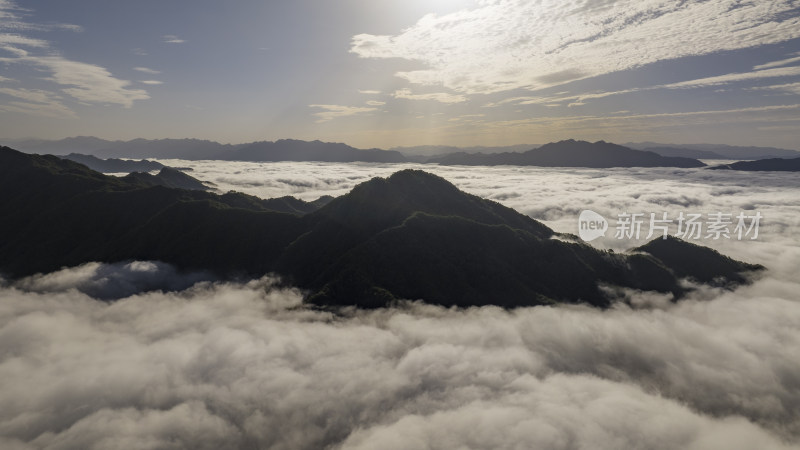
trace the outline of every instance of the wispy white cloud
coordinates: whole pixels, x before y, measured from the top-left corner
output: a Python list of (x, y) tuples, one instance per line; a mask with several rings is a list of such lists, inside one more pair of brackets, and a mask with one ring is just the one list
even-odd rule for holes
[(373, 100), (371, 100), (366, 102), (366, 104), (370, 106), (381, 106), (386, 104), (386, 102)]
[(76, 113), (58, 101), (54, 101), (47, 103), (40, 103), (28, 102), (13, 101), (0, 104), (0, 111), (49, 118), (77, 118)]
[(392, 95), (395, 98), (414, 100), (430, 100), (442, 103), (459, 103), (464, 102), (468, 99), (463, 95), (438, 92), (438, 93), (417, 94), (413, 94), (410, 89), (401, 89), (394, 92)]
[(775, 85), (764, 86), (754, 87), (750, 89), (754, 90), (768, 90), (781, 91), (787, 93), (800, 95), (800, 81), (795, 83), (791, 83)]
[(164, 35), (163, 38), (165, 43), (170, 43), (179, 44), (187, 42), (186, 40), (182, 39), (175, 35)]
[[(771, 62), (759, 65), (753, 67), (754, 70), (759, 70), (777, 67), (783, 66), (795, 63), (800, 61), (800, 56), (796, 56), (794, 57), (785, 59)], [(795, 55), (800, 55), (800, 53), (796, 53)]]
[(359, 90), (358, 92), (362, 94), (374, 95), (381, 94), (381, 91), (377, 90)]
[(338, 105), (331, 105), (313, 104), (308, 107), (322, 109), (325, 111), (314, 113), (314, 116), (318, 117), (317, 123), (326, 122), (338, 118), (351, 116), (375, 111), (378, 109), (374, 107), (357, 107)]
[(114, 77), (108, 70), (100, 66), (71, 60), (58, 56), (26, 56), (14, 58), (0, 58), (0, 62), (28, 64), (49, 71), (52, 75), (43, 79), (64, 86), (61, 91), (80, 101), (96, 103), (118, 104), (128, 108), (132, 106), (135, 100), (144, 100), (150, 98), (146, 91), (139, 89), (129, 89), (131, 82)]
[(396, 36), (361, 34), (353, 37), (351, 51), (364, 58), (400, 58), (422, 62), (427, 69), (399, 72), (398, 76), (418, 85), (440, 85), (464, 94), (501, 92), (519, 88), (538, 89), (637, 67), (654, 62), (780, 42), (800, 37), (800, 21), (794, 0), (743, 3), (733, 0), (666, 2), (659, 0), (631, 0), (612, 2), (566, 2), (555, 0), (528, 2), (509, 0), (480, 0), (478, 8), (440, 16), (428, 15)]
[(0, 49), (4, 50), (18, 57), (21, 57), (28, 56), (29, 52), (25, 50), (18, 47), (16, 47), (7, 45), (5, 46), (0, 46)]
[[(496, 102), (491, 102), (482, 106), (485, 107), (496, 107), (508, 104), (525, 104), (544, 103), (548, 103), (554, 101), (553, 99), (560, 97), (556, 96), (546, 97), (532, 96), (520, 96), (516, 97), (512, 97), (506, 98)], [(525, 102), (531, 102), (529, 103), (523, 103)]]
[[(130, 108), (135, 100), (149, 99), (149, 96), (145, 90), (128, 88), (131, 82), (114, 77), (106, 68), (97, 65), (70, 60), (52, 51), (50, 42), (42, 39), (28, 37), (19, 32), (32, 30), (45, 31), (60, 29), (72, 31), (80, 31), (81, 27), (70, 25), (40, 25), (26, 21), (17, 13), (20, 9), (14, 2), (6, 1), (0, 4), (0, 11), (3, 15), (0, 19), (0, 31), (12, 28), (18, 32), (0, 34), (0, 46), (14, 56), (0, 58), (2, 62), (9, 64), (20, 64), (32, 66), (38, 70), (49, 72), (50, 76), (43, 79), (61, 85), (61, 92), (83, 102), (117, 104)], [(24, 95), (41, 99), (48, 95), (50, 109), (44, 109), (46, 114), (64, 114), (70, 109), (54, 99), (61, 99), (57, 94), (39, 90), (29, 90), (21, 89), (14, 91), (17, 96)], [(41, 111), (44, 107), (39, 105), (34, 108), (31, 104), (18, 104), (5, 111)], [(75, 115), (71, 111), (66, 115)], [(13, 95), (10, 90), (6, 95)]]
[(5, 49), (12, 48), (16, 48), (16, 46), (22, 46), (38, 48), (45, 48), (49, 46), (49, 43), (45, 40), (27, 37), (17, 34), (0, 34), (0, 45)]
[(62, 103), (62, 97), (51, 92), (37, 89), (11, 88), (0, 88), (0, 93), (9, 96), (23, 100), (22, 102), (18, 101), (9, 102), (0, 107), (1, 111), (19, 113), (43, 117), (50, 117), (73, 118), (77, 115)]
[(722, 75), (666, 84), (637, 88), (633, 88), (615, 91), (607, 91), (575, 94), (571, 95), (537, 96), (527, 96), (510, 98), (484, 105), (484, 107), (495, 107), (511, 103), (522, 105), (547, 104), (560, 104), (568, 102), (568, 106), (578, 106), (586, 104), (587, 100), (596, 99), (625, 94), (663, 89), (691, 89), (724, 85), (737, 82), (786, 77), (800, 76), (800, 67), (782, 67), (769, 69), (738, 73), (731, 73)]
[(151, 74), (158, 74), (162, 73), (160, 71), (144, 67), (134, 67), (134, 70), (144, 73)]
[(800, 110), (800, 104), (792, 104), (788, 105), (775, 105), (756, 107), (737, 108), (724, 110), (711, 110), (680, 112), (666, 113), (642, 114), (635, 114), (629, 115), (608, 117), (604, 116), (577, 116), (555, 117), (538, 117), (530, 119), (526, 119), (495, 122), (497, 124), (505, 124), (512, 125), (516, 124), (558, 122), (568, 123), (595, 121), (634, 119), (686, 118), (693, 118), (699, 116), (711, 116), (728, 115), (744, 113), (753, 113), (773, 111), (789, 111)]
[(734, 82), (770, 78), (794, 76), (800, 76), (800, 66), (790, 67), (776, 68), (740, 73), (734, 73), (718, 76), (686, 81), (659, 86), (656, 88), (688, 88), (714, 86), (726, 84)]
[(108, 70), (100, 66), (69, 60), (59, 56), (46, 56), (44, 57), (27, 57), (22, 60), (47, 69), (52, 72), (52, 76), (48, 79), (62, 86), (69, 86), (61, 91), (79, 100), (94, 103), (118, 104), (128, 108), (132, 106), (135, 100), (144, 100), (150, 98), (146, 91), (139, 89), (129, 89), (130, 81), (115, 78)]
[(148, 85), (160, 85), (164, 83), (162, 81), (152, 80), (145, 80), (143, 81), (139, 81), (140, 83)]
[(595, 115), (555, 116), (544, 116), (522, 119), (494, 121), (487, 121), (471, 129), (472, 133), (489, 135), (501, 133), (507, 135), (558, 133), (567, 136), (605, 136), (612, 130), (619, 135), (634, 136), (641, 132), (652, 133), (658, 130), (692, 127), (718, 126), (722, 124), (750, 124), (782, 122), (797, 116), (800, 111), (800, 104), (788, 104), (757, 107), (736, 108), (730, 109), (646, 114)]
[(459, 122), (474, 123), (482, 120), (485, 116), (485, 114), (466, 114), (448, 119), (448, 122)]
[(60, 30), (65, 31), (80, 32), (84, 31), (83, 27), (74, 24), (52, 23), (43, 24), (39, 23), (32, 23), (24, 19), (25, 15), (31, 12), (31, 10), (18, 6), (17, 2), (4, 0), (0, 2), (0, 31), (8, 31), (14, 33), (19, 33), (31, 31), (38, 31), (43, 32)]
[(0, 94), (3, 94), (29, 101), (40, 103), (47, 103), (52, 100), (61, 98), (48, 91), (34, 89), (12, 88), (0, 88)]

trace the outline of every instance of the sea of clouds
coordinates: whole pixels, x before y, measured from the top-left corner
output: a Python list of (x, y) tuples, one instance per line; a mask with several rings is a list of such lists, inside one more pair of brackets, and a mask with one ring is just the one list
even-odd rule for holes
[[(700, 242), (742, 259), (769, 267), (752, 285), (729, 291), (702, 288), (676, 305), (653, 293), (625, 291), (629, 302), (606, 310), (577, 306), (523, 308), (511, 311), (490, 307), (455, 310), (410, 302), (398, 308), (369, 311), (348, 310), (338, 315), (303, 307), (301, 291), (279, 287), (273, 277), (238, 282), (214, 280), (207, 274), (187, 274), (155, 262), (94, 263), (19, 280), (1, 282), (0, 297), (0, 449), (211, 448), (295, 449), (304, 448), (389, 449), (518, 448), (786, 449), (800, 446), (800, 240), (800, 181), (788, 174), (761, 174), (675, 169), (588, 169), (484, 168), (423, 166), (469, 192), (498, 201), (541, 220), (558, 231), (576, 233), (578, 212), (587, 207), (612, 219), (618, 212), (717, 212), (760, 211), (765, 217), (758, 240), (704, 240)], [(339, 195), (373, 176), (386, 176), (407, 165), (287, 163), (270, 164), (179, 161), (178, 166), (191, 166), (195, 177), (215, 183), (223, 191), (234, 189), (265, 197), (292, 195), (309, 200), (325, 194)], [(622, 250), (637, 243), (608, 236), (594, 245)]]
[[(215, 183), (220, 192), (234, 190), (265, 198), (289, 195), (309, 201), (324, 195), (340, 196), (347, 193), (356, 185), (377, 176), (386, 177), (399, 170), (411, 168), (427, 171), (443, 177), (466, 192), (496, 201), (543, 222), (558, 232), (578, 234), (578, 215), (585, 209), (593, 210), (608, 219), (611, 227), (605, 237), (591, 243), (597, 247), (626, 250), (645, 243), (648, 227), (644, 226), (640, 239), (616, 239), (614, 227), (620, 213), (643, 213), (648, 226), (651, 212), (661, 218), (665, 211), (670, 219), (677, 219), (680, 213), (731, 214), (733, 219), (741, 212), (762, 214), (758, 239), (704, 239), (690, 241), (717, 249), (731, 256), (777, 267), (774, 259), (788, 247), (800, 247), (800, 179), (793, 172), (748, 172), (721, 170), (664, 168), (621, 168), (599, 169), (504, 166), (488, 167), (442, 166), (427, 164), (401, 164), (288, 162), (270, 163), (162, 160), (167, 165), (192, 168), (191, 176)], [(707, 161), (711, 166), (725, 161)], [(677, 232), (677, 224), (673, 224), (672, 232)]]

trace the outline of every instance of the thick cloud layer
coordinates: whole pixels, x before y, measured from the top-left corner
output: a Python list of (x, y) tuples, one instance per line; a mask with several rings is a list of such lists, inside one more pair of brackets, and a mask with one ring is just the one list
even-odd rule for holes
[[(0, 449), (311, 448), (525, 448), (784, 449), (800, 447), (800, 359), (800, 302), (798, 226), (800, 182), (789, 176), (664, 169), (613, 170), (427, 167), (470, 192), (496, 200), (539, 218), (560, 231), (574, 232), (578, 209), (584, 205), (608, 216), (621, 210), (746, 208), (760, 210), (767, 219), (759, 241), (703, 241), (739, 258), (770, 267), (755, 283), (732, 292), (699, 288), (691, 298), (674, 305), (661, 295), (608, 288), (627, 301), (605, 311), (580, 306), (454, 310), (413, 303), (394, 309), (332, 313), (304, 308), (300, 291), (278, 288), (271, 277), (244, 283), (203, 281), (203, 274), (180, 274), (162, 263), (91, 264), (2, 284), (0, 295)], [(389, 174), (405, 166), (296, 163), (262, 164), (195, 162), (196, 176), (265, 197), (293, 194), (306, 198), (342, 193), (369, 177)], [(597, 245), (626, 248), (634, 244), (606, 239)]]
[[(492, 307), (458, 311), (413, 303), (401, 309), (349, 313), (339, 317), (302, 307), (300, 292), (275, 288), (271, 278), (245, 283), (200, 283), (182, 292), (141, 294), (107, 304), (74, 290), (40, 293), (9, 287), (0, 290), (0, 432), (2, 448), (507, 448), (726, 448), (789, 448), (800, 441), (800, 361), (790, 355), (800, 354), (800, 302), (792, 299), (800, 284), (769, 277), (736, 292), (699, 292), (698, 298), (675, 305), (635, 308), (620, 306), (606, 312), (585, 307), (544, 307), (505, 311)], [(644, 305), (648, 294), (628, 293)], [(74, 278), (85, 277), (83, 268), (76, 268)]]
[(488, 167), (440, 166), (429, 164), (357, 164), (298, 162), (266, 163), (166, 160), (164, 164), (194, 168), (193, 176), (216, 183), (221, 191), (236, 190), (265, 198), (291, 195), (311, 201), (322, 195), (343, 195), (356, 185), (376, 176), (386, 176), (405, 168), (416, 168), (442, 176), (464, 191), (499, 202), (545, 223), (559, 232), (577, 233), (577, 220), (581, 210), (590, 209), (601, 214), (609, 220), (611, 227), (606, 237), (591, 243), (599, 247), (626, 250), (645, 243), (646, 230), (639, 240), (614, 239), (614, 226), (617, 216), (622, 213), (668, 214), (674, 220), (681, 212), (706, 214), (721, 213), (760, 212), (763, 216), (758, 240), (703, 239), (696, 242), (716, 249), (735, 257), (779, 268), (781, 256), (788, 247), (798, 247), (796, 236), (800, 235), (800, 179), (793, 173), (745, 172), (699, 169), (651, 168), (627, 168), (603, 169), (526, 167), (510, 166)]

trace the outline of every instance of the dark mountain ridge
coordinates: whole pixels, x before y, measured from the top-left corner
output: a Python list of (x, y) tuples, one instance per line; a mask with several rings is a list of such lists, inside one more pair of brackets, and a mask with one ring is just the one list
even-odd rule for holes
[(136, 161), (113, 158), (103, 159), (90, 155), (75, 153), (71, 153), (63, 157), (64, 158), (77, 162), (86, 166), (93, 170), (104, 173), (145, 172), (160, 170), (166, 166), (155, 161), (143, 160)]
[(133, 172), (122, 178), (126, 181), (131, 181), (137, 184), (152, 186), (161, 186), (179, 189), (206, 191), (212, 189), (199, 180), (186, 174), (179, 170), (169, 167), (163, 167), (156, 175), (140, 172)]
[[(65, 145), (72, 152), (81, 152), (73, 147), (80, 142), (86, 141), (88, 146), (94, 148), (93, 154), (104, 158), (118, 158), (122, 157), (200, 160), (204, 159), (219, 160), (266, 162), (292, 161), (404, 163), (408, 162), (435, 163), (447, 165), (512, 165), (558, 167), (589, 167), (596, 168), (619, 167), (703, 167), (703, 163), (691, 158), (662, 156), (653, 152), (641, 151), (601, 141), (593, 143), (582, 141), (569, 140), (552, 143), (526, 151), (520, 151), (521, 146), (498, 148), (472, 147), (469, 151), (483, 150), (488, 153), (469, 153), (455, 148), (441, 147), (446, 154), (435, 156), (422, 156), (426, 152), (436, 150), (436, 146), (411, 148), (423, 152), (406, 157), (399, 151), (375, 149), (357, 149), (346, 144), (286, 139), (272, 142), (268, 141), (234, 145), (225, 145), (210, 141), (191, 139), (169, 139), (153, 140), (137, 139), (130, 141), (104, 141), (93, 138), (72, 138), (72, 140), (56, 141), (48, 143), (36, 142), (25, 150), (61, 154)], [(514, 151), (496, 151), (507, 148)], [(108, 147), (102, 147), (102, 142), (106, 142)]]
[[(651, 151), (667, 156), (686, 156), (694, 158), (713, 159), (736, 159), (753, 160), (773, 158), (789, 158), (800, 157), (800, 151), (795, 150), (771, 147), (745, 146), (738, 146), (719, 144), (663, 144), (651, 142), (644, 142), (640, 143), (626, 143), (625, 145), (635, 149)], [(710, 151), (712, 157), (707, 156)]]
[(145, 158), (203, 160), (220, 160), (266, 162), (283, 161), (359, 162), (408, 162), (400, 152), (376, 149), (360, 150), (345, 144), (285, 139), (272, 142), (267, 141), (233, 145), (198, 139), (159, 139), (155, 140), (137, 139), (126, 141), (109, 141), (88, 137), (66, 138), (59, 141), (30, 141), (20, 142), (24, 151), (34, 153), (44, 153), (60, 155), (71, 153), (89, 153), (98, 158)]
[(267, 162), (286, 161), (352, 162), (367, 162), (396, 163), (409, 161), (401, 153), (394, 151), (375, 149), (360, 150), (341, 143), (327, 143), (316, 140), (311, 142), (287, 139), (273, 142), (268, 141), (242, 145), (225, 153), (221, 159), (231, 160)]
[(673, 157), (679, 157), (699, 159), (729, 159), (729, 158), (721, 154), (712, 151), (687, 148), (661, 147), (648, 147), (640, 150), (657, 153), (662, 156)]
[(546, 144), (538, 148), (521, 153), (474, 154), (460, 153), (454, 153), (429, 159), (428, 162), (446, 165), (483, 165), (487, 166), (502, 165), (536, 166), (553, 167), (581, 167), (600, 168), (623, 167), (676, 167), (687, 168), (702, 167), (706, 165), (696, 159), (676, 157), (665, 157), (653, 152), (635, 150), (615, 144), (600, 141), (593, 143), (584, 141), (566, 140), (558, 142)]
[(753, 161), (741, 161), (729, 164), (725, 164), (711, 167), (708, 169), (717, 170), (755, 171), (786, 171), (793, 172), (800, 171), (800, 158), (784, 159), (786, 158), (772, 158)]
[(102, 151), (115, 145), (121, 144), (125, 141), (112, 141), (99, 138), (92, 136), (77, 136), (57, 140), (27, 139), (10, 141), (17, 149), (30, 153), (65, 155), (72, 153), (90, 153), (96, 155), (98, 151)]
[(427, 145), (404, 147), (394, 147), (390, 149), (401, 153), (408, 158), (418, 158), (423, 160), (430, 157), (440, 156), (451, 153), (482, 153), (487, 154), (513, 152), (523, 152), (539, 147), (540, 145), (523, 144), (521, 145), (499, 146), (494, 147), (484, 146), (476, 146), (462, 147), (443, 145)]
[(226, 145), (212, 141), (196, 139), (164, 139), (150, 140), (138, 138), (130, 141), (120, 142), (115, 142), (110, 146), (94, 152), (97, 156), (107, 158), (120, 158), (124, 157), (139, 158), (182, 159), (190, 160), (215, 159), (222, 159), (222, 155), (237, 147), (232, 145)]
[(586, 244), (553, 239), (555, 233), (544, 225), (503, 205), (462, 192), (444, 179), (421, 171), (403, 170), (387, 178), (376, 178), (361, 184), (342, 197), (310, 203), (288, 198), (264, 200), (238, 193), (219, 194), (149, 185), (136, 178), (105, 176), (76, 163), (51, 156), (26, 155), (4, 147), (0, 149), (0, 206), (5, 214), (0, 226), (0, 270), (13, 278), (93, 261), (158, 260), (189, 270), (208, 270), (223, 276), (258, 276), (271, 272), (308, 291), (308, 301), (319, 305), (381, 307), (400, 299), (417, 299), (448, 306), (498, 305), (509, 307), (565, 302), (583, 302), (603, 307), (611, 302), (598, 286), (605, 284), (671, 293), (679, 298), (685, 291), (678, 278), (689, 277), (732, 285), (745, 281), (738, 273), (760, 268), (724, 257), (715, 252), (705, 253), (702, 273), (691, 267), (680, 274), (671, 262), (674, 255), (695, 254), (698, 247), (672, 238), (653, 251), (645, 246), (630, 255), (600, 251)]

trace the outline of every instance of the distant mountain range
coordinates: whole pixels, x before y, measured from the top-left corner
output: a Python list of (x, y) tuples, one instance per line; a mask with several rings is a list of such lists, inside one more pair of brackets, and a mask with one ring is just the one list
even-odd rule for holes
[[(101, 159), (94, 156), (74, 153), (61, 157), (63, 158), (81, 164), (95, 171), (105, 173), (130, 173), (122, 179), (149, 186), (162, 186), (181, 189), (207, 191), (214, 183), (204, 183), (184, 173), (183, 170), (191, 169), (178, 169), (165, 166), (155, 161), (143, 160), (136, 161), (112, 158), (106, 159)], [(156, 170), (160, 170), (155, 176), (148, 173)]]
[(733, 286), (746, 281), (740, 273), (762, 267), (732, 260), (712, 250), (672, 238), (654, 241), (627, 254), (605, 252), (574, 240), (575, 236), (559, 235), (541, 223), (497, 203), (462, 192), (442, 178), (418, 170), (403, 170), (387, 178), (376, 178), (358, 185), (344, 196), (307, 202), (289, 197), (265, 200), (239, 193), (216, 194), (156, 185), (139, 176), (110, 177), (71, 161), (52, 156), (29, 155), (0, 146), (0, 237), (0, 272), (13, 278), (94, 261), (159, 260), (187, 270), (210, 270), (222, 276), (258, 276), (272, 272), (308, 292), (307, 301), (320, 305), (351, 305), (370, 308), (389, 305), (398, 299), (417, 299), (448, 306), (498, 305), (508, 307), (578, 301), (605, 308), (611, 301), (598, 286), (604, 284), (683, 295), (687, 288), (678, 279), (684, 276), (715, 285)]
[(260, 142), (238, 146), (224, 154), (224, 159), (230, 160), (267, 162), (286, 161), (352, 162), (366, 162), (397, 163), (405, 162), (409, 160), (399, 152), (376, 149), (360, 150), (341, 143), (327, 143), (318, 141), (280, 140), (273, 142)]
[(93, 154), (104, 157), (111, 157), (107, 155), (99, 155), (98, 152), (122, 144), (126, 141), (111, 141), (91, 136), (78, 136), (55, 140), (32, 139), (10, 140), (4, 141), (25, 152), (42, 154), (65, 155), (71, 153)]
[(164, 165), (155, 161), (143, 160), (136, 161), (113, 158), (103, 159), (90, 155), (75, 153), (71, 153), (63, 157), (63, 158), (83, 164), (93, 170), (104, 173), (112, 173), (149, 172), (163, 169)]
[(662, 156), (673, 157), (678, 157), (700, 159), (730, 159), (732, 158), (710, 151), (700, 150), (685, 148), (663, 147), (648, 147), (641, 150), (657, 153)]
[(319, 141), (281, 140), (273, 142), (259, 142), (233, 145), (204, 140), (188, 139), (166, 139), (154, 140), (136, 139), (129, 141), (107, 141), (93, 137), (78, 137), (54, 141), (24, 141), (14, 144), (27, 153), (62, 155), (73, 153), (89, 153), (100, 158), (148, 158), (198, 160), (277, 161), (374, 162), (404, 162), (408, 161), (401, 153), (376, 149), (362, 150), (339, 143), (326, 143)]
[(520, 153), (477, 154), (461, 153), (454, 153), (438, 157), (429, 158), (428, 162), (433, 162), (445, 165), (482, 165), (486, 166), (507, 165), (561, 167), (585, 167), (600, 168), (623, 167), (676, 167), (689, 168), (706, 166), (696, 159), (679, 157), (665, 157), (653, 152), (635, 150), (622, 146), (602, 141), (592, 143), (584, 141), (566, 140), (561, 142), (547, 144), (535, 149)]
[(221, 155), (237, 147), (232, 145), (226, 145), (211, 141), (192, 139), (160, 139), (156, 140), (138, 139), (127, 141), (111, 141), (89, 136), (81, 136), (52, 141), (33, 140), (10, 141), (16, 148), (29, 153), (61, 155), (72, 153), (90, 154), (100, 158), (133, 158), (137, 159), (148, 158), (197, 160), (202, 159), (217, 159)]
[(773, 158), (753, 161), (741, 161), (733, 163), (709, 167), (709, 169), (720, 170), (755, 171), (789, 171), (791, 172), (800, 171), (800, 158), (784, 159), (786, 158)]
[[(162, 186), (172, 188), (189, 190), (206, 191), (211, 189), (209, 186), (177, 169), (169, 167), (163, 167), (158, 174), (154, 175), (143, 172), (133, 172), (122, 178), (122, 180), (134, 184), (149, 186)], [(213, 186), (213, 182), (208, 184)]]
[[(400, 147), (392, 150), (370, 149), (358, 149), (345, 144), (285, 139), (272, 142), (268, 141), (233, 145), (194, 139), (175, 139), (116, 141), (101, 140), (95, 137), (77, 137), (54, 141), (32, 140), (16, 141), (16, 146), (29, 153), (65, 155), (101, 171), (110, 172), (127, 165), (118, 160), (122, 158), (147, 158), (201, 160), (221, 160), (267, 162), (288, 161), (354, 162), (402, 163), (411, 162), (447, 165), (519, 165), (526, 166), (603, 168), (610, 167), (703, 167), (702, 159), (755, 159), (800, 157), (799, 151), (766, 147), (741, 147), (705, 144), (691, 145), (668, 145), (646, 142), (624, 146), (601, 141), (593, 143), (583, 141), (567, 140), (535, 147), (527, 145), (500, 147), (466, 147), (434, 146)], [(77, 153), (90, 153), (85, 157), (74, 155)], [(92, 160), (92, 155), (96, 158), (108, 158), (104, 164), (102, 159)], [(156, 170), (142, 167), (134, 170)]]
[(736, 146), (713, 144), (662, 144), (651, 142), (643, 142), (641, 143), (630, 143), (624, 144), (631, 148), (656, 152), (664, 156), (677, 156), (701, 159), (720, 159), (753, 160), (772, 158), (789, 158), (800, 157), (800, 151), (770, 147)]
[(524, 145), (500, 146), (495, 146), (491, 147), (483, 146), (455, 147), (457, 146), (435, 145), (416, 146), (406, 147), (395, 147), (390, 149), (401, 153), (407, 157), (412, 159), (416, 158), (424, 161), (428, 157), (445, 155), (451, 153), (488, 153), (523, 152), (540, 147), (540, 145), (534, 145), (522, 144)]

